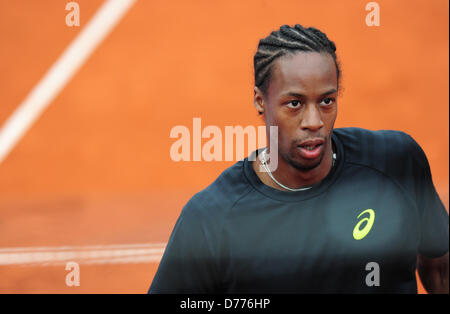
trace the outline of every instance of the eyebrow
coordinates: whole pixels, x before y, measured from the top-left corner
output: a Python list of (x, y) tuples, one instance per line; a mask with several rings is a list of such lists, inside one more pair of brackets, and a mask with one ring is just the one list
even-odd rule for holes
[[(287, 93), (282, 95), (282, 96), (286, 96), (301, 97), (305, 97), (305, 95), (298, 93), (293, 92), (289, 92)], [(336, 89), (332, 89), (332, 90), (327, 91), (319, 95), (322, 96), (324, 96), (338, 92), (337, 91)]]

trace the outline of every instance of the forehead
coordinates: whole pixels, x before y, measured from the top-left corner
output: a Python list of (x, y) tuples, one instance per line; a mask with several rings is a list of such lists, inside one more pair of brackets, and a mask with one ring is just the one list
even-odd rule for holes
[(275, 61), (272, 71), (272, 76), (269, 87), (269, 93), (280, 93), (290, 91), (309, 92), (313, 93), (315, 92), (320, 93), (333, 88), (337, 89), (337, 75), (335, 63), (331, 55), (327, 53), (307, 52), (299, 52), (292, 55), (286, 55), (279, 58)]

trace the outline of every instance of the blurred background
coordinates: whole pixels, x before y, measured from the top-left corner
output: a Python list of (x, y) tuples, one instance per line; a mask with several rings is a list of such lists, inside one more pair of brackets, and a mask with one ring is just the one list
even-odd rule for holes
[[(66, 10), (67, 0), (0, 0), (0, 137), (15, 133), (21, 126), (6, 127), (19, 108), (32, 102), (41, 104), (42, 111), (35, 115), (35, 120), (18, 119), (27, 129), (6, 149), (5, 142), (0, 160), (0, 293), (145, 293), (153, 278), (166, 242), (181, 209), (193, 194), (210, 184), (222, 171), (235, 162), (174, 162), (170, 156), (170, 147), (176, 140), (169, 137), (172, 128), (181, 124), (192, 130), (193, 117), (201, 118), (202, 126), (257, 126), (263, 123), (253, 106), (253, 57), (259, 40), (283, 24), (313, 26), (322, 30), (336, 43), (338, 56), (342, 65), (342, 90), (336, 127), (356, 126), (371, 129), (390, 129), (401, 130), (413, 136), (427, 154), (436, 188), (447, 209), (449, 204), (449, 2), (445, 0), (415, 1), (377, 1), (380, 9), (380, 27), (366, 25), (366, 1), (354, 0), (333, 1), (273, 0), (168, 0), (79, 0), (79, 26), (67, 26), (66, 17), (75, 11)], [(91, 51), (85, 58), (74, 63), (73, 76), (64, 66), (58, 67), (67, 77), (56, 76), (54, 84), (41, 84), (70, 46), (79, 39), (91, 20), (107, 5), (118, 8), (119, 14), (107, 14), (90, 33), (111, 22), (111, 28), (93, 39), (85, 34), (91, 45), (80, 45), (72, 57)], [(80, 286), (67, 286), (66, 260), (80, 263)], [(55, 95), (28, 98), (38, 86)]]

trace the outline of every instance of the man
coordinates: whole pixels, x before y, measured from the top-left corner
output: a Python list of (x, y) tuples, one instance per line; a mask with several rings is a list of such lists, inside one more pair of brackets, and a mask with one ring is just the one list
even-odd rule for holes
[(254, 152), (259, 158), (246, 158), (225, 171), (208, 187), (194, 196), (183, 209), (172, 233), (157, 272), (149, 289), (149, 293), (417, 293), (415, 271), (417, 266), (425, 288), (430, 292), (448, 293), (448, 215), (434, 188), (427, 159), (420, 147), (409, 135), (396, 131), (371, 131), (358, 128), (334, 129), (337, 110), (340, 71), (333, 42), (317, 29), (285, 25), (260, 42), (254, 58), (255, 72), (254, 104), (259, 113), (264, 115), (266, 126), (278, 126), (278, 136), (268, 136), (268, 142), (278, 141), (278, 165), (273, 171), (269, 167), (268, 152), (264, 149)]

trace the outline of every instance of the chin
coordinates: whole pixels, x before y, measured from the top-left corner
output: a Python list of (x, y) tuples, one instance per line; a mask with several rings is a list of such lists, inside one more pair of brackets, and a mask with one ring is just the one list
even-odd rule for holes
[(288, 163), (292, 166), (298, 170), (306, 172), (306, 171), (310, 171), (318, 167), (321, 163), (321, 161), (317, 162), (311, 162), (309, 163), (291, 160), (288, 160)]

